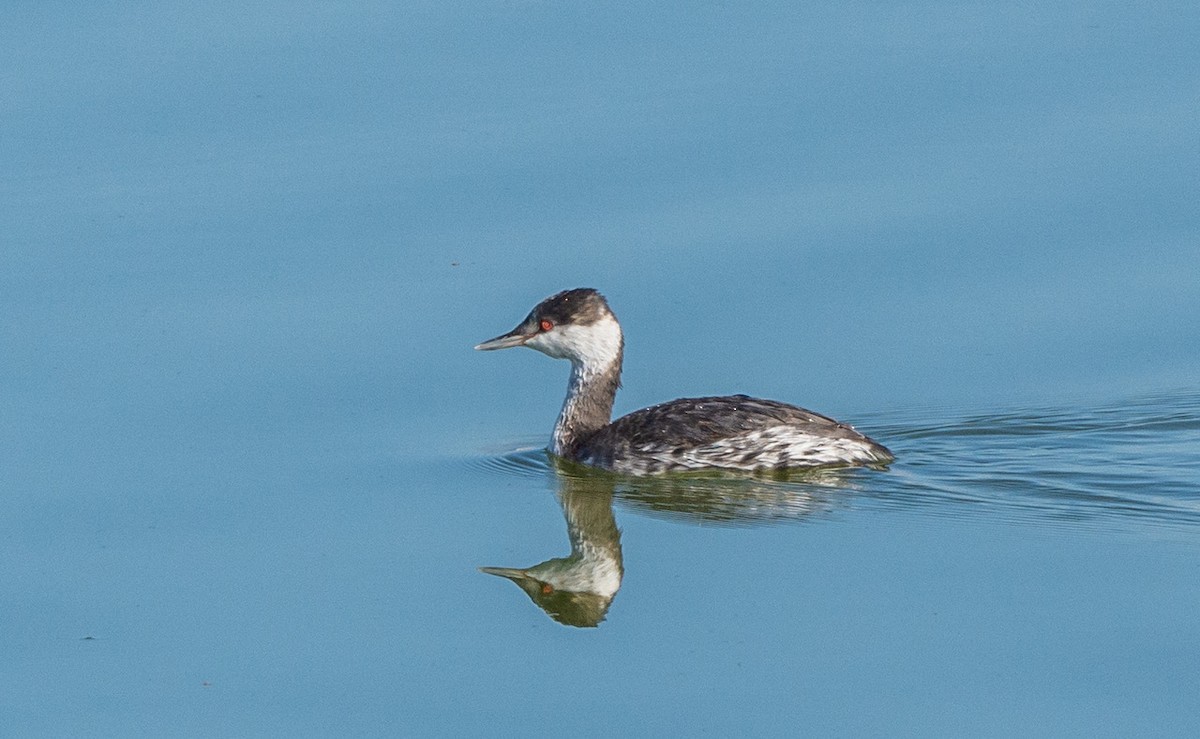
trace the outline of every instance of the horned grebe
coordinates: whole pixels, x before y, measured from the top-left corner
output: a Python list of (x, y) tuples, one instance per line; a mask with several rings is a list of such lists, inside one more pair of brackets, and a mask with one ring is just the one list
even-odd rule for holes
[(603, 296), (592, 288), (566, 290), (543, 300), (514, 330), (475, 346), (478, 351), (527, 346), (555, 358), (570, 359), (572, 367), (567, 395), (554, 428), (550, 452), (567, 459), (625, 474), (642, 475), (668, 471), (719, 468), (749, 471), (830, 466), (884, 466), (895, 458), (888, 449), (843, 423), (789, 404), (741, 395), (679, 399), (636, 411), (610, 423), (612, 408), (620, 381), (623, 353), (622, 329)]

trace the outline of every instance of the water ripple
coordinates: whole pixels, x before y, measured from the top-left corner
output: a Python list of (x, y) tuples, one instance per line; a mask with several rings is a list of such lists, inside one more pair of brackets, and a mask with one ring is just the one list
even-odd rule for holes
[(1200, 524), (1200, 392), (1185, 391), (1141, 397), (1097, 407), (1018, 409), (988, 414), (939, 412), (889, 418), (879, 436), (888, 439), (900, 458), (891, 477), (871, 486), (869, 496), (882, 505), (928, 505), (940, 502), (970, 502), (970, 506), (951, 506), (948, 512), (973, 515), (985, 512), (1016, 518), (1101, 524), (1121, 521), (1191, 527)]
[(543, 478), (552, 473), (553, 469), (543, 445), (520, 445), (510, 451), (470, 459), (468, 463), (471, 467), (488, 472), (527, 478)]
[[(943, 516), (989, 516), (1083, 527), (1143, 525), (1193, 528), (1200, 525), (1200, 392), (1191, 390), (1144, 396), (1097, 406), (1000, 409), (994, 411), (929, 409), (901, 411), (856, 420), (897, 452), (897, 462), (886, 472), (848, 471), (753, 477), (737, 474), (671, 475), (647, 478), (610, 477), (616, 498), (627, 507), (651, 515), (701, 522), (750, 525), (805, 518), (851, 507), (906, 508)], [(556, 466), (538, 444), (475, 460), (476, 466), (493, 473), (551, 480), (608, 473)]]

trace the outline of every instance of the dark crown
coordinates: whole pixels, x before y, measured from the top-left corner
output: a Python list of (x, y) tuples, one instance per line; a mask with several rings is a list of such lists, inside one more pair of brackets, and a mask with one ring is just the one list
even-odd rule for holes
[(596, 322), (607, 316), (613, 315), (604, 297), (597, 291), (591, 288), (577, 288), (558, 293), (544, 300), (535, 307), (532, 313), (538, 320), (548, 319), (556, 325), (567, 324), (588, 325)]

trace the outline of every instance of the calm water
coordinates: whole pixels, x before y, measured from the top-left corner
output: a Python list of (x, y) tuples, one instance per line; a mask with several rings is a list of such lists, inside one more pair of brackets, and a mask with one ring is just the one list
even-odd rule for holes
[[(1200, 392), (1200, 13), (1192, 2), (1126, 8), (1100, 3), (1008, 9), (953, 3), (796, 9), (789, 3), (574, 7), (531, 4), (212, 4), (188, 10), (115, 2), (82, 7), (13, 3), (0, 24), (0, 736), (511, 734), (1196, 735), (1200, 726)], [(568, 368), (532, 352), (473, 353), (471, 346), (512, 326), (544, 295), (581, 284), (603, 289), (627, 329), (622, 413), (672, 397), (741, 392), (798, 403), (852, 423), (898, 453), (890, 470), (755, 478), (702, 475), (638, 481), (554, 466), (541, 450), (561, 401)], [(506, 580), (533, 566), (572, 574), (578, 590), (547, 592)]]

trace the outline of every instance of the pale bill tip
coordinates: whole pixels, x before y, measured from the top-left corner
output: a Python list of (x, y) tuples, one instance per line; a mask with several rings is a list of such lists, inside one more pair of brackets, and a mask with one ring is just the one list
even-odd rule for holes
[(523, 335), (510, 333), (490, 339), (475, 346), (475, 350), (486, 351), (495, 350), (514, 347), (523, 345), (530, 337)]

